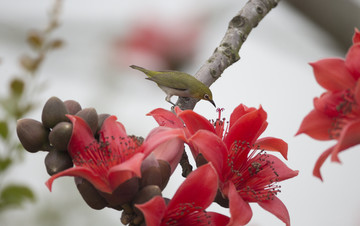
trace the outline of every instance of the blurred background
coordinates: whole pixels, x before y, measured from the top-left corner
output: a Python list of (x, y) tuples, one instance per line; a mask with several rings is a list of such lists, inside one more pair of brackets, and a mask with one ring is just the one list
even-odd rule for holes
[[(95, 107), (98, 112), (114, 114), (125, 126), (129, 134), (134, 134), (145, 137), (151, 129), (157, 125), (154, 120), (144, 115), (158, 106), (169, 110), (170, 104), (164, 101), (165, 95), (155, 84), (144, 79), (144, 75), (127, 67), (133, 63), (152, 69), (175, 69), (194, 74), (209, 57), (224, 35), (229, 21), (244, 5), (245, 1), (229, 0), (225, 1), (185, 0), (118, 1), (114, 0), (102, 1), (88, 0), (84, 1), (64, 1), (59, 16), (60, 26), (51, 33), (52, 37), (60, 38), (64, 43), (61, 48), (47, 53), (42, 65), (37, 71), (36, 79), (27, 79), (30, 86), (35, 87), (30, 99), (35, 103), (33, 110), (27, 113), (26, 117), (41, 120), (41, 108), (49, 97), (56, 96), (63, 100), (74, 99), (84, 107)], [(241, 60), (229, 67), (211, 87), (217, 107), (226, 108), (222, 115), (227, 117), (238, 104), (257, 107), (261, 104), (268, 114), (269, 125), (263, 136), (271, 136), (284, 139), (289, 144), (288, 167), (301, 171), (298, 177), (281, 183), (282, 191), (278, 196), (288, 208), (293, 226), (344, 225), (360, 225), (360, 193), (360, 183), (358, 178), (360, 153), (357, 146), (340, 154), (341, 164), (326, 162), (322, 169), (324, 183), (312, 176), (312, 170), (317, 157), (334, 142), (318, 142), (304, 135), (294, 136), (304, 116), (313, 108), (312, 100), (324, 91), (316, 82), (309, 63), (327, 57), (344, 57), (351, 43), (354, 27), (360, 28), (360, 1), (350, 0), (316, 1), (284, 0), (265, 17), (251, 33), (240, 51)], [(61, 178), (55, 182), (51, 194), (44, 184), (48, 178), (43, 161), (46, 153), (24, 153), (20, 164), (13, 164), (0, 179), (0, 186), (9, 183), (18, 183), (31, 187), (35, 196), (35, 202), (26, 202), (20, 207), (0, 212), (0, 226), (26, 225), (30, 226), (91, 225), (120, 225), (120, 213), (112, 209), (94, 210), (87, 206), (77, 191), (72, 178)], [(0, 0), (0, 97), (5, 98), (9, 92), (9, 83), (14, 77), (23, 75), (24, 71), (19, 64), (19, 57), (32, 51), (26, 41), (30, 30), (46, 28), (49, 18), (49, 13), (55, 1), (44, 0)], [(277, 218), (256, 205), (252, 205), (253, 217), (249, 225), (256, 226), (284, 225)], [(215, 110), (208, 102), (200, 101), (194, 110), (210, 119), (218, 117)], [(179, 167), (165, 190), (164, 196), (171, 197), (179, 184), (183, 181)], [(229, 213), (214, 203), (209, 209), (225, 214)], [(1, 145), (0, 155), (6, 152), (6, 145)]]

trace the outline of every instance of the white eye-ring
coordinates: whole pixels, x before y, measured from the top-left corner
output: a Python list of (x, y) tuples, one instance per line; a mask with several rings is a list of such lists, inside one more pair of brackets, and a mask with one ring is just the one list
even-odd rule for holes
[(204, 97), (205, 99), (209, 99), (209, 95), (207, 94), (205, 94)]

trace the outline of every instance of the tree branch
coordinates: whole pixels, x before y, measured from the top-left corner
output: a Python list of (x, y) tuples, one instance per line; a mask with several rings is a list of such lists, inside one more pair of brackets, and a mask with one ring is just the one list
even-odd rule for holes
[[(217, 47), (212, 55), (199, 70), (196, 74), (195, 77), (206, 85), (209, 86), (218, 79), (225, 69), (240, 59), (239, 52), (240, 48), (247, 38), (252, 29), (258, 25), (258, 24), (270, 10), (276, 6), (280, 0), (249, 0), (246, 4), (229, 23), (228, 28), (219, 46)], [(193, 109), (198, 101), (197, 99), (180, 97), (177, 102), (177, 105), (182, 109)]]

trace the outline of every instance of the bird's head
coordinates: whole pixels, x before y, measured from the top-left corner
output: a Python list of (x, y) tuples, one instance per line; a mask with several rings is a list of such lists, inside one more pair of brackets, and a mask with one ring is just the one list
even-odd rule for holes
[(201, 89), (200, 89), (197, 95), (197, 98), (209, 101), (213, 106), (214, 104), (214, 107), (216, 107), (215, 102), (213, 100), (212, 93), (210, 89), (206, 86), (205, 86)]

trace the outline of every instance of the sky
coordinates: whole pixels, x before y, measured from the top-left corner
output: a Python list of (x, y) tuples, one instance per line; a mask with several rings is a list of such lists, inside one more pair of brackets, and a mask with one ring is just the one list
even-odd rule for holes
[[(340, 154), (341, 164), (326, 162), (322, 169), (324, 183), (312, 175), (312, 170), (317, 157), (334, 143), (315, 141), (305, 135), (294, 136), (303, 118), (313, 107), (313, 98), (320, 95), (324, 90), (316, 83), (309, 63), (328, 57), (344, 57), (345, 53), (339, 50), (330, 37), (310, 21), (287, 5), (284, 1), (269, 13), (251, 33), (239, 52), (241, 60), (229, 67), (211, 87), (216, 105), (225, 109), (223, 116), (228, 118), (235, 107), (242, 103), (248, 106), (258, 107), (260, 104), (267, 112), (269, 125), (263, 136), (279, 137), (289, 143), (288, 161), (284, 160), (289, 167), (300, 171), (299, 176), (281, 183), (281, 192), (278, 196), (288, 208), (293, 226), (345, 225), (352, 226), (360, 225), (360, 196), (356, 193), (360, 188), (360, 184), (356, 176), (360, 168), (357, 160), (360, 156), (356, 146)], [(223, 1), (161, 1), (118, 1), (114, 0), (102, 1), (89, 0), (85, 1), (65, 1), (60, 19), (62, 25), (54, 32), (54, 37), (61, 37), (66, 43), (62, 49), (50, 53), (40, 71), (38, 82), (45, 84), (37, 97), (39, 108), (30, 113), (28, 117), (40, 120), (41, 108), (49, 97), (56, 96), (63, 100), (72, 99), (77, 100), (84, 107), (95, 107), (98, 113), (108, 113), (116, 115), (125, 126), (129, 134), (134, 134), (145, 137), (156, 124), (153, 119), (144, 115), (159, 106), (168, 110), (171, 106), (164, 101), (165, 95), (161, 90), (128, 67), (114, 64), (112, 60), (113, 48), (112, 44), (116, 38), (126, 34), (137, 19), (158, 17), (165, 21), (177, 18), (181, 20), (189, 15), (208, 15), (197, 49), (197, 53), (192, 63), (183, 69), (193, 75), (209, 57), (222, 38), (227, 27), (228, 21), (240, 10), (244, 3), (235, 0)], [(22, 209), (9, 211), (2, 215), (2, 225), (8, 226), (27, 225), (31, 226), (40, 225), (121, 225), (119, 221), (120, 213), (111, 209), (96, 211), (89, 208), (82, 200), (74, 185), (72, 178), (62, 178), (55, 181), (51, 194), (44, 184), (48, 177), (43, 162), (45, 153), (31, 154), (26, 153), (23, 163), (13, 168), (5, 180), (9, 182), (20, 182), (28, 185), (36, 192), (37, 202), (26, 204)], [(39, 0), (16, 0), (10, 1), (0, 0), (0, 95), (6, 95), (6, 85), (10, 78), (20, 72), (17, 63), (18, 56), (29, 50), (24, 41), (28, 30), (45, 26), (49, 9), (53, 1)], [(284, 225), (278, 219), (255, 204), (253, 208), (253, 217), (249, 224), (253, 226), (269, 226)], [(212, 105), (203, 101), (197, 104), (195, 111), (210, 119), (214, 119), (218, 116)], [(163, 195), (170, 197), (182, 179), (178, 168)], [(214, 211), (229, 212), (213, 204), (210, 209)]]

